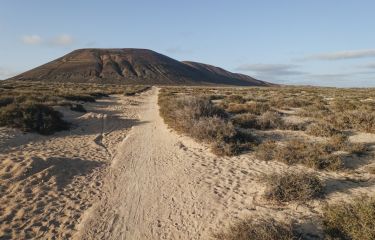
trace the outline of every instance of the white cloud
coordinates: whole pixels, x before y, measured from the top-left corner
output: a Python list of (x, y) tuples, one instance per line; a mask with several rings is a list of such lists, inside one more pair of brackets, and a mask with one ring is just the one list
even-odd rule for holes
[(324, 53), (308, 56), (298, 60), (331, 60), (331, 61), (335, 60), (354, 59), (358, 58), (375, 57), (375, 49), (366, 49), (364, 50), (359, 50), (343, 51), (327, 53)]
[(26, 35), (22, 37), (22, 42), (29, 45), (34, 45), (39, 44), (43, 42), (42, 38), (38, 35), (34, 34), (35, 35)]
[(24, 44), (31, 45), (37, 45), (56, 46), (68, 46), (74, 43), (74, 38), (70, 35), (66, 34), (62, 34), (58, 36), (48, 39), (44, 39), (40, 36), (36, 34), (32, 34), (34, 35), (26, 35), (22, 37), (22, 41)]
[(301, 75), (305, 73), (300, 71), (294, 70), (299, 67), (297, 65), (287, 64), (246, 64), (240, 66), (236, 68), (236, 70), (241, 71), (248, 71), (253, 72), (258, 75), (273, 76), (278, 76), (297, 75)]
[(51, 45), (60, 46), (66, 46), (70, 45), (74, 43), (74, 41), (73, 37), (67, 34), (62, 34), (50, 40), (49, 42)]

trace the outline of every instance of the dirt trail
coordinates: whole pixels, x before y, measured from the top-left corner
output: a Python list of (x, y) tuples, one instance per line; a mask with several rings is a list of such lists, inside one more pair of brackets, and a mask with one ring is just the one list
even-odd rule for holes
[(76, 238), (89, 239), (201, 239), (203, 231), (206, 226), (201, 223), (212, 217), (210, 213), (210, 204), (200, 188), (198, 174), (192, 172), (192, 163), (186, 157), (186, 153), (182, 144), (176, 135), (168, 130), (160, 117), (157, 102), (158, 89), (154, 88), (140, 111), (140, 124), (134, 128), (118, 148), (117, 154), (113, 160), (110, 171), (104, 183), (104, 195), (100, 203), (96, 204), (86, 215), (81, 225), (81, 230)]

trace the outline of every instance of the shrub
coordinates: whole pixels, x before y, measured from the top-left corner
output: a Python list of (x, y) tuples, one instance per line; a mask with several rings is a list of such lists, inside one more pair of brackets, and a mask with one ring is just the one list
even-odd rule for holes
[(317, 143), (309, 143), (301, 141), (296, 140), (292, 140), (287, 142), (282, 145), (278, 145), (274, 142), (270, 141), (266, 141), (258, 146), (256, 152), (256, 156), (261, 159), (266, 161), (273, 160), (279, 161), (289, 165), (300, 164), (316, 169), (340, 170), (343, 166), (343, 160), (342, 156), (330, 154), (332, 150), (326, 146), (328, 145)]
[(263, 130), (278, 128), (282, 128), (284, 123), (279, 113), (272, 111), (267, 111), (260, 116), (250, 113), (246, 113), (238, 114), (231, 118), (234, 124), (238, 125), (239, 127), (246, 128), (251, 128)]
[(217, 141), (219, 142), (223, 141), (227, 142), (236, 135), (236, 131), (232, 123), (219, 117), (216, 116), (212, 117), (204, 117), (200, 118), (193, 122), (190, 131), (192, 136), (200, 140), (206, 140), (209, 142), (213, 142)]
[(242, 133), (234, 127), (233, 123), (228, 118), (227, 114), (222, 109), (215, 106), (208, 98), (200, 97), (184, 97), (176, 98), (168, 93), (162, 91), (159, 97), (160, 112), (166, 123), (177, 130), (189, 135), (197, 140), (212, 144), (213, 152), (218, 155), (233, 155), (238, 153), (248, 147), (247, 141), (251, 141), (253, 138)]
[(264, 177), (264, 179), (268, 186), (264, 195), (266, 199), (281, 202), (298, 201), (300, 202), (310, 200), (319, 197), (323, 196), (323, 185), (317, 176), (313, 174), (303, 173), (282, 173), (280, 174), (271, 174)]
[(307, 133), (314, 136), (325, 137), (330, 137), (334, 135), (339, 134), (340, 132), (327, 122), (319, 121), (320, 122), (313, 123), (308, 126), (306, 132)]
[(257, 118), (257, 128), (260, 129), (264, 130), (268, 129), (281, 128), (283, 125), (283, 121), (279, 113), (272, 111), (267, 111)]
[(375, 198), (362, 196), (353, 200), (351, 203), (342, 203), (331, 205), (327, 205), (323, 210), (323, 225), (325, 234), (327, 239), (342, 239), (365, 240), (370, 240), (375, 239)]
[(242, 104), (246, 102), (246, 100), (240, 95), (230, 95), (227, 99), (228, 102), (231, 103), (238, 103)]
[(249, 113), (245, 113), (241, 114), (238, 114), (232, 117), (231, 119), (234, 124), (240, 127), (245, 128), (256, 128), (257, 124), (257, 115), (256, 115)]
[(266, 161), (274, 160), (278, 146), (276, 142), (277, 141), (268, 140), (257, 146), (255, 154), (259, 159)]
[(238, 114), (239, 113), (250, 113), (254, 114), (259, 115), (271, 109), (268, 103), (254, 102), (249, 102), (245, 104), (231, 103), (230, 102), (226, 110), (230, 113)]
[(296, 227), (291, 223), (277, 222), (272, 219), (260, 220), (256, 222), (250, 219), (246, 219), (237, 223), (233, 225), (225, 232), (220, 233), (213, 236), (217, 239), (224, 240), (295, 240), (300, 239), (300, 234), (296, 231)]
[(205, 117), (210, 117), (217, 116), (222, 118), (226, 118), (227, 114), (221, 109), (215, 106), (209, 99), (202, 97), (184, 97), (182, 98), (178, 98), (176, 101), (174, 110), (177, 118), (184, 121), (195, 120)]
[(24, 131), (35, 131), (41, 134), (50, 134), (56, 131), (68, 129), (68, 123), (62, 120), (62, 114), (56, 111), (52, 108), (48, 106), (40, 104), (34, 104), (25, 104), (21, 105), (13, 104), (7, 106), (0, 109), (0, 125), (10, 127), (19, 128)]
[(369, 149), (366, 143), (351, 143), (346, 135), (342, 134), (338, 134), (333, 136), (329, 139), (327, 144), (327, 148), (331, 149), (332, 153), (334, 151), (345, 151), (350, 153), (353, 154), (361, 155), (367, 153)]

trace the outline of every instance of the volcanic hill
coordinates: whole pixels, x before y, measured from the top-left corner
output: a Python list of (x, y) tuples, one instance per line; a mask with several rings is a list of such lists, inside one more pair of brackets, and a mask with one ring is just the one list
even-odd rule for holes
[(181, 62), (151, 50), (143, 49), (135, 49), (126, 48), (122, 49), (78, 49), (62, 57), (9, 79), (18, 80), (47, 81), (56, 82), (79, 82), (102, 83), (131, 84), (148, 84), (171, 85), (226, 85), (249, 86), (267, 86), (273, 84), (258, 80), (247, 75), (229, 72), (221, 68), (201, 63), (185, 61), (187, 62)]

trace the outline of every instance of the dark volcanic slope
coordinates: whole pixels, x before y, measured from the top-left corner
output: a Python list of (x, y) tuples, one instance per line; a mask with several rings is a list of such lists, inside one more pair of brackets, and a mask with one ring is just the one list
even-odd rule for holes
[(72, 52), (64, 56), (46, 64), (11, 78), (17, 80), (25, 80), (61, 82), (86, 82), (109, 83), (114, 83), (159, 84), (176, 85), (183, 84), (217, 84), (251, 86), (266, 86), (270, 84), (245, 75), (232, 73), (220, 68), (204, 64), (192, 62), (180, 62), (168, 57), (150, 50), (142, 49), (81, 49)]

